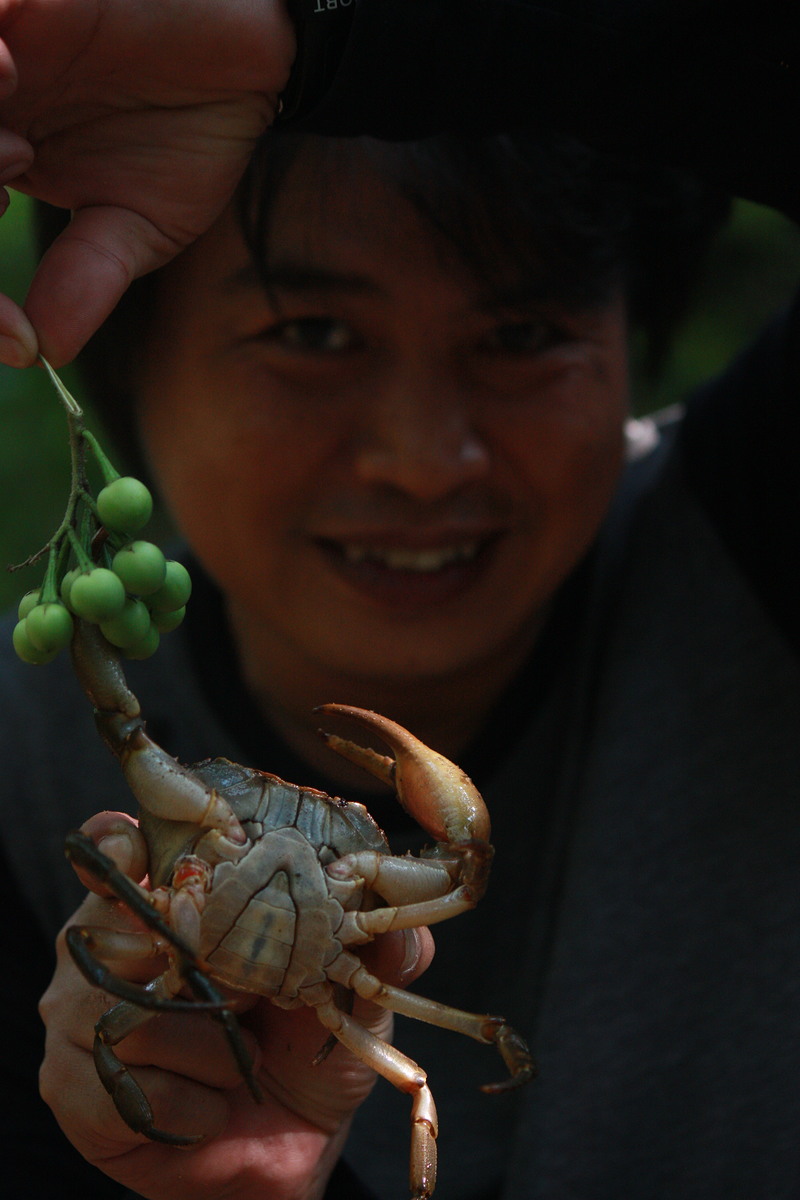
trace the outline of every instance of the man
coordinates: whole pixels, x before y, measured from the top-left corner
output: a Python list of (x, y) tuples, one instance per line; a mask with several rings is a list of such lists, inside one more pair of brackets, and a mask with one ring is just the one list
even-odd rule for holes
[[(420, 1059), (454, 1081), (452, 1147), (443, 1164), (440, 1194), (637, 1195), (792, 1194), (793, 1067), (779, 1030), (791, 1018), (796, 666), (774, 635), (777, 590), (740, 518), (737, 466), (783, 444), (788, 332), (778, 328), (737, 381), (704, 399), (684, 429), (617, 487), (625, 410), (629, 278), (610, 267), (592, 302), (503, 294), (430, 229), (392, 181), (392, 160), (330, 155), (307, 148), (286, 174), (268, 233), (264, 295), (251, 283), (229, 214), (166, 276), (148, 329), (154, 352), (130, 363), (146, 447), (182, 526), (223, 593), (217, 637), (232, 636), (221, 664), (203, 665), (214, 645), (162, 665), (158, 687), (202, 677), (191, 696), (164, 692), (162, 715), (194, 717), (162, 737), (178, 755), (268, 747), (261, 720), (247, 728), (241, 688), (288, 746), (260, 763), (285, 774), (279, 753), (307, 772), (312, 756), (304, 702), (332, 682), (379, 700), (486, 780), (502, 873), (462, 933), (442, 934), (429, 992), (471, 1007), (526, 1008), (522, 1023), (542, 1058), (542, 1080), (512, 1113), (472, 1102), (466, 1048), (441, 1044)], [(143, 1195), (320, 1194), (364, 1083), (347, 1092), (348, 1061), (334, 1058), (310, 1109), (299, 1102), (307, 1057), (282, 1053), (288, 1037), (312, 1038), (263, 1005), (248, 1020), (285, 1107), (256, 1110), (237, 1092), (225, 1051), (163, 1022), (120, 1052), (158, 1068), (144, 1076), (171, 1113), (188, 1109), (216, 1139), (185, 1155), (142, 1144), (117, 1124), (92, 1075), (89, 1025), (103, 1005), (64, 963), (45, 1007), (51, 1035), (45, 1090), (80, 1150)], [(398, 1177), (397, 1122), (376, 1117), (376, 1092), (345, 1151), (357, 1177), (389, 1195)], [(744, 502), (757, 528), (791, 521), (751, 475)], [(82, 714), (71, 721), (48, 685), (62, 752), (76, 737), (89, 775)], [(12, 683), (21, 728), (43, 744), (37, 683), (24, 707)], [(41, 796), (51, 803), (63, 765), (40, 750)], [(748, 402), (747, 375), (759, 379), (758, 406)], [(225, 671), (231, 649), (238, 654), (242, 678)], [(242, 724), (233, 731), (218, 719), (221, 705)], [(723, 427), (728, 452), (711, 454)], [(26, 888), (40, 903), (41, 873)]]

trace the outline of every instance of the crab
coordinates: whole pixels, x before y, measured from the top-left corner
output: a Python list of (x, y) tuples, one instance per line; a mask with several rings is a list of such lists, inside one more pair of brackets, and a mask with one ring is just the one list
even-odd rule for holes
[(354, 721), (389, 746), (391, 757), (332, 734), (322, 734), (329, 747), (393, 786), (402, 805), (436, 841), (418, 856), (395, 856), (365, 807), (219, 758), (184, 768), (147, 735), (137, 699), (127, 685), (118, 655), (97, 628), (80, 621), (72, 644), (73, 661), (80, 682), (93, 704), (98, 730), (117, 758), (139, 805), (140, 826), (149, 851), (149, 890), (131, 881), (79, 831), (67, 836), (67, 855), (101, 881), (153, 931), (155, 945), (168, 954), (168, 968), (144, 987), (115, 976), (102, 960), (136, 954), (128, 934), (85, 926), (71, 926), (66, 935), (72, 958), (89, 981), (120, 999), (95, 1025), (94, 1058), (98, 1074), (124, 1122), (156, 1142), (184, 1146), (200, 1139), (156, 1128), (148, 1100), (113, 1048), (158, 1011), (206, 1011), (221, 1021), (243, 1078), (256, 1101), (262, 1094), (235, 1018), (219, 987), (262, 995), (280, 1007), (311, 1006), (328, 1035), (319, 1060), (338, 1042), (411, 1097), (411, 1191), (416, 1200), (425, 1200), (435, 1189), (437, 1114), (424, 1069), (359, 1024), (339, 999), (349, 992), (396, 1012), (496, 1045), (510, 1073), (504, 1081), (483, 1087), (490, 1094), (521, 1085), (533, 1077), (535, 1066), (523, 1038), (501, 1017), (465, 1012), (382, 982), (365, 968), (355, 948), (384, 932), (437, 923), (473, 908), (485, 891), (492, 855), (489, 820), (481, 795), (463, 772), (396, 723), (371, 711), (330, 703), (317, 711)]

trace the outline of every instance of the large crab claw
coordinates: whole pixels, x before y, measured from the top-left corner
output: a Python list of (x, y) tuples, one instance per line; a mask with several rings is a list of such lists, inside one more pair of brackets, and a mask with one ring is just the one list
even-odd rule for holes
[(399, 724), (375, 712), (343, 704), (330, 703), (319, 706), (315, 711), (351, 718), (376, 735), (390, 747), (394, 754), (394, 759), (325, 731), (319, 731), (331, 748), (393, 787), (403, 808), (429, 833), (439, 841), (454, 845), (476, 841), (489, 842), (490, 820), (483, 799), (469, 778), (457, 765), (428, 747)]

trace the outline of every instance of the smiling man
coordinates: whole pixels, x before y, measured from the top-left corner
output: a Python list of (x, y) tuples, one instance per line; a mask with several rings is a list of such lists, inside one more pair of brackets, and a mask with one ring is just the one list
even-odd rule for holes
[[(276, 133), (263, 142), (234, 205), (169, 267), (136, 285), (86, 352), (86, 383), (127, 449), (145, 463), (175, 519), (198, 580), (186, 624), (130, 676), (156, 738), (185, 762), (217, 754), (367, 801), (399, 853), (422, 840), (412, 821), (319, 743), (312, 707), (331, 700), (379, 709), (464, 766), (486, 795), (497, 862), (489, 892), (473, 914), (440, 926), (424, 992), (461, 1008), (504, 1013), (541, 1056), (541, 1079), (524, 1092), (488, 1099), (476, 1089), (490, 1068), (478, 1048), (416, 1022), (397, 1030), (397, 1044), (428, 1069), (442, 1119), (439, 1197), (470, 1200), (507, 1195), (726, 1198), (733, 1177), (744, 1195), (779, 1194), (764, 1178), (786, 1178), (795, 1160), (797, 1101), (774, 1083), (796, 1079), (798, 1054), (776, 1033), (793, 1013), (796, 896), (797, 670), (783, 643), (769, 572), (755, 569), (753, 528), (788, 529), (790, 509), (740, 468), (774, 451), (784, 436), (792, 325), (780, 323), (735, 378), (761, 380), (730, 407), (713, 388), (662, 430), (648, 456), (626, 462), (630, 345), (636, 332), (661, 345), (678, 316), (705, 243), (727, 208), (714, 192), (668, 169), (627, 165), (570, 139), (543, 132), (478, 140), (445, 137), (401, 145)], [(166, 1015), (124, 1040), (119, 1054), (144, 1071), (158, 1114), (180, 1114), (209, 1139), (188, 1151), (154, 1146), (124, 1127), (95, 1077), (91, 1025), (107, 1002), (79, 978), (61, 942), (58, 968), (42, 1007), (49, 1034), (42, 1089), (70, 1140), (113, 1181), (86, 1182), (97, 1197), (127, 1189), (165, 1200), (398, 1196), (406, 1176), (408, 1100), (381, 1086), (353, 1118), (371, 1083), (341, 1048), (311, 1069), (320, 1033), (262, 1002), (242, 1016), (268, 1103), (252, 1105), (218, 1032)], [(55, 930), (75, 904), (56, 831), (129, 801), (75, 697), (67, 663), (38, 676), (4, 663), (5, 769), (29, 819), (3, 824), (18, 925)], [(112, 829), (133, 874), (137, 841), (130, 818), (103, 816), (91, 825), (96, 837)], [(79, 910), (83, 922), (118, 920), (106, 901), (92, 895)], [(392, 976), (406, 981), (421, 965), (413, 945)], [(8, 1022), (19, 1026), (24, 995), (10, 994)], [(33, 779), (19, 746), (38, 748)], [(65, 1154), (63, 1174), (81, 1169)]]
[(529, 655), (555, 592), (592, 541), (619, 477), (628, 404), (627, 304), (616, 288), (585, 310), (544, 294), (536, 265), (511, 279), (480, 278), (444, 235), (436, 236), (411, 199), (400, 197), (380, 167), (391, 155), (370, 144), (341, 150), (348, 168), (339, 175), (323, 143), (310, 141), (290, 165), (272, 210), (261, 278), (245, 270), (246, 249), (233, 211), (165, 273), (156, 300), (144, 363), (137, 371), (137, 410), (149, 458), (182, 531), (224, 595), (247, 684), (295, 747), (308, 754), (318, 745), (312, 704), (334, 694), (390, 712), (454, 755), (462, 752), (492, 704)]

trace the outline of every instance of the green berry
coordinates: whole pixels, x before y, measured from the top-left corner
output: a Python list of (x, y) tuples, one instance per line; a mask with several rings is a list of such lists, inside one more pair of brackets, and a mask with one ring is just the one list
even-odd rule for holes
[(101, 631), (108, 641), (117, 647), (124, 648), (135, 645), (140, 642), (148, 635), (150, 627), (150, 613), (143, 601), (135, 598), (128, 598), (120, 612), (106, 621), (100, 623)]
[(153, 623), (161, 634), (173, 631), (181, 624), (185, 616), (187, 607), (183, 606), (175, 610), (160, 612), (153, 612), (152, 617)]
[(99, 493), (97, 499), (97, 508), (101, 521), (108, 529), (128, 535), (138, 532), (149, 520), (152, 514), (153, 504), (151, 493), (142, 482), (132, 476), (123, 476), (106, 485)]
[(40, 665), (51, 661), (59, 651), (51, 651), (47, 652), (37, 649), (31, 641), (27, 631), (27, 618), (18, 622), (13, 631), (12, 638), (14, 648), (19, 658), (24, 662), (35, 665)]
[(26, 617), (26, 630), (31, 643), (39, 650), (46, 653), (57, 652), (67, 646), (72, 638), (73, 628), (72, 617), (66, 607), (58, 601), (35, 605)]
[(153, 655), (158, 648), (160, 641), (160, 635), (158, 630), (152, 622), (145, 637), (135, 644), (124, 648), (124, 654), (126, 658), (139, 660), (148, 658)]
[(69, 594), (72, 611), (80, 617), (97, 624), (110, 619), (120, 612), (124, 606), (126, 597), (124, 585), (117, 575), (107, 568), (96, 567), (88, 572), (81, 572), (72, 584)]
[(65, 573), (62, 579), (59, 589), (62, 601), (67, 607), (71, 607), (70, 600), (70, 593), (72, 584), (77, 577), (81, 574), (80, 568), (76, 567)]
[(18, 610), (18, 617), (20, 621), (24, 620), (35, 605), (37, 605), (40, 599), (41, 589), (35, 589), (29, 591), (24, 594), (19, 603)]
[(128, 592), (143, 596), (157, 592), (164, 584), (166, 577), (166, 560), (160, 548), (149, 541), (139, 540), (130, 543), (118, 551), (114, 556), (111, 569), (119, 576)]
[(170, 612), (185, 606), (191, 594), (191, 578), (186, 568), (179, 562), (169, 559), (166, 563), (166, 575), (164, 583), (157, 591), (148, 598), (148, 604), (153, 612)]

